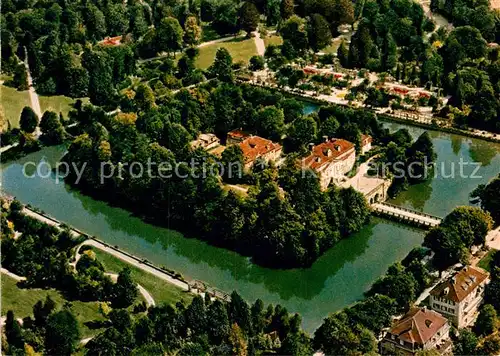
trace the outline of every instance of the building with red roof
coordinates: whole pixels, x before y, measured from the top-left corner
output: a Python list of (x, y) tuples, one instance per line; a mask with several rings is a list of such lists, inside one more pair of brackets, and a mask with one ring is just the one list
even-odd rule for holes
[(361, 153), (364, 154), (372, 149), (372, 145), (373, 139), (372, 137), (368, 135), (362, 134), (361, 137)]
[(452, 323), (459, 328), (465, 327), (473, 323), (477, 316), (479, 308), (483, 301), (485, 286), (490, 280), (487, 272), (477, 267), (467, 266), (447, 280), (437, 285), (430, 293), (430, 305), (432, 309), (437, 311), (449, 318)]
[(399, 320), (393, 326), (386, 334), (381, 342), (380, 350), (382, 355), (414, 355), (421, 350), (426, 350), (435, 349), (440, 353), (445, 354), (451, 351), (451, 343), (449, 339), (449, 335), (450, 325), (447, 319), (440, 314), (424, 307), (411, 309), (408, 313)]
[(235, 130), (228, 134), (227, 144), (238, 144), (242, 151), (245, 165), (245, 169), (250, 169), (255, 163), (259, 159), (269, 162), (276, 162), (281, 155), (282, 151), (282, 146), (267, 139), (257, 136), (247, 134), (239, 130)]
[(240, 143), (247, 138), (251, 136), (250, 134), (244, 131), (240, 128), (241, 129), (236, 129), (231, 131), (227, 133), (227, 136), (226, 141), (227, 145), (235, 144), (239, 144)]
[(100, 45), (107, 46), (117, 46), (121, 44), (122, 36), (116, 36), (114, 37), (107, 37), (103, 40), (99, 42)]
[(312, 147), (310, 154), (301, 161), (304, 168), (312, 168), (319, 176), (321, 189), (326, 189), (332, 181), (338, 180), (351, 170), (354, 166), (356, 158), (355, 148), (354, 144), (346, 140), (334, 138)]

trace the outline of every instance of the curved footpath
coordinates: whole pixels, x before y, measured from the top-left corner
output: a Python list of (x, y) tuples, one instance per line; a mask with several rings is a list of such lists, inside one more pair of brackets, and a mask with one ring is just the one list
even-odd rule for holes
[[(109, 245), (94, 238), (87, 239), (78, 248), (78, 249), (83, 245), (87, 245), (92, 246), (118, 258), (127, 263), (153, 275), (161, 280), (174, 285), (183, 290), (204, 296), (204, 292), (191, 288), (188, 282), (173, 277), (173, 276), (159, 268), (136, 257)], [(61, 222), (39, 213), (29, 208), (25, 207), (23, 209), (23, 213), (47, 224), (52, 226), (61, 227)], [(83, 233), (75, 229), (70, 227), (70, 231), (76, 236), (81, 236), (79, 235), (88, 236)], [(76, 265), (75, 262), (72, 264)]]
[[(138, 283), (136, 283), (139, 291), (145, 300), (148, 307), (157, 305), (156, 304), (154, 300), (154, 299), (148, 291), (142, 286)], [(92, 241), (94, 240), (87, 240), (89, 241), (85, 241), (81, 244), (76, 247), (75, 256), (75, 261), (69, 264), (74, 268), (75, 272), (76, 270), (76, 266), (82, 255), (79, 251), (83, 245), (91, 245), (85, 242)], [(116, 281), (118, 277), (118, 274), (112, 273), (104, 273), (107, 275), (111, 277), (113, 281), (117, 282)]]

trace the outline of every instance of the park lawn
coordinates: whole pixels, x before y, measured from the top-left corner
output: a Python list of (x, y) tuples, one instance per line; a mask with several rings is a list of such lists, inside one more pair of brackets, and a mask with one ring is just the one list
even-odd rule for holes
[[(58, 308), (62, 308), (66, 301), (60, 293), (54, 289), (29, 289), (19, 288), (16, 281), (10, 277), (3, 274), (1, 275), (2, 283), (1, 281), (2, 291), (1, 289), (2, 305), (1, 312), (2, 316), (6, 315), (8, 310), (13, 310), (16, 318), (23, 318), (32, 315), (33, 305), (40, 300), (44, 300), (49, 294), (55, 302)], [(84, 323), (97, 320), (104, 321), (105, 319), (99, 311), (99, 302), (91, 302), (71, 301), (71, 309), (79, 323), (82, 338), (90, 337), (98, 333), (101, 329), (90, 329)]]
[(341, 40), (337, 39), (332, 42), (330, 46), (326, 47), (319, 51), (326, 53), (331, 54), (336, 54), (339, 47), (341, 43)]
[(498, 250), (492, 249), (478, 262), (477, 266), (487, 271), (490, 271), (490, 264), (492, 260), (494, 253)]
[(62, 113), (65, 119), (67, 118), (69, 112), (72, 108), (73, 103), (74, 104), (75, 100), (71, 98), (62, 95), (52, 96), (45, 96), (39, 95), (40, 108), (42, 113), (49, 110), (58, 113), (56, 114)]
[(183, 300), (188, 302), (193, 298), (192, 294), (182, 290), (174, 285), (160, 279), (149, 273), (142, 270), (123, 261), (116, 257), (96, 248), (92, 248), (96, 255), (97, 260), (103, 264), (106, 272), (115, 273), (119, 273), (123, 268), (128, 267), (131, 269), (131, 274), (132, 278), (149, 292), (157, 305), (164, 303), (167, 304), (174, 304), (179, 301)]
[(283, 44), (283, 40), (281, 36), (275, 35), (270, 35), (272, 36), (267, 36), (263, 38), (266, 47), (268, 47), (270, 45), (274, 45), (276, 46), (281, 45)]
[(19, 91), (14, 88), (9, 87), (1, 84), (0, 89), (0, 110), (3, 114), (2, 113), (1, 117), (9, 121), (12, 128), (19, 127), (19, 123), (20, 117), (22, 110), (25, 106), (31, 106), (30, 98), (28, 91)]
[(233, 59), (233, 64), (242, 61), (246, 64), (252, 56), (257, 55), (255, 43), (253, 38), (248, 39), (246, 38), (236, 38), (225, 42), (217, 43), (199, 48), (199, 55), (196, 61), (196, 66), (202, 69), (206, 69), (213, 63), (216, 53), (219, 48), (224, 47), (229, 51)]

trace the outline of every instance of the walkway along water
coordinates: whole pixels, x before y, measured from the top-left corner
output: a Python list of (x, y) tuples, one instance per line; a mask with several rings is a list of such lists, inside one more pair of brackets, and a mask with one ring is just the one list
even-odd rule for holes
[[(182, 276), (163, 269), (156, 266), (145, 260), (139, 258), (125, 251), (120, 250), (117, 246), (110, 246), (104, 242), (98, 239), (72, 227), (68, 227), (75, 236), (83, 236), (88, 239), (76, 247), (76, 253), (75, 260), (72, 264), (75, 269), (78, 261), (81, 256), (79, 250), (83, 245), (95, 247), (122, 260), (127, 263), (153, 275), (158, 278), (168, 283), (172, 284), (185, 291), (203, 295), (207, 291), (211, 296), (225, 300), (230, 300), (230, 296), (226, 293), (198, 281), (187, 281)], [(38, 212), (28, 207), (24, 207), (23, 213), (40, 221), (49, 225), (59, 227), (65, 224), (43, 213)], [(148, 305), (155, 305), (153, 298), (142, 286), (138, 285), (139, 290), (146, 300)], [(117, 274), (109, 274), (112, 278), (116, 278)]]
[[(188, 280), (201, 280), (228, 292), (236, 289), (248, 302), (260, 298), (267, 303), (281, 304), (291, 312), (299, 312), (303, 318), (303, 325), (310, 333), (320, 324), (325, 316), (346, 306), (363, 297), (363, 293), (386, 271), (389, 265), (405, 257), (412, 248), (422, 243), (424, 234), (422, 230), (380, 219), (376, 217), (358, 233), (338, 243), (307, 269), (280, 270), (264, 268), (254, 264), (246, 257), (227, 250), (208, 245), (204, 242), (165, 228), (150, 225), (126, 211), (88, 197), (66, 186), (42, 166), (38, 167), (41, 174), (36, 173), (36, 167), (28, 166), (23, 174), (23, 165), (28, 162), (49, 164), (53, 167), (65, 151), (65, 147), (47, 147), (41, 151), (1, 166), (2, 189), (22, 202), (31, 205), (53, 217), (98, 238), (109, 246), (119, 246), (120, 250), (129, 252), (141, 260), (145, 259), (158, 266), (165, 266), (180, 273)], [(469, 200), (468, 194), (479, 184), (486, 183), (500, 172), (500, 145), (488, 142), (435, 131), (429, 131), (438, 155), (437, 164), (458, 164), (461, 160), (468, 164), (463, 170), (470, 175), (480, 163), (479, 179), (448, 178), (442, 175), (411, 187), (389, 203), (443, 217), (458, 205), (467, 205)], [(387, 122), (386, 127), (393, 131), (405, 126), (414, 138), (422, 133), (423, 129)], [(306, 109), (310, 111), (316, 109), (310, 106)]]

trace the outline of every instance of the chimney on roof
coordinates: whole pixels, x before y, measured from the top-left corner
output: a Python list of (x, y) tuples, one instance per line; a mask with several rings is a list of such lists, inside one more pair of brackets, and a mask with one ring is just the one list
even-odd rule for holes
[(309, 143), (308, 146), (309, 150), (312, 151), (314, 147), (314, 143)]
[(323, 135), (325, 136), (322, 136), (324, 140), (324, 142), (328, 142), (329, 139), (328, 135)]

